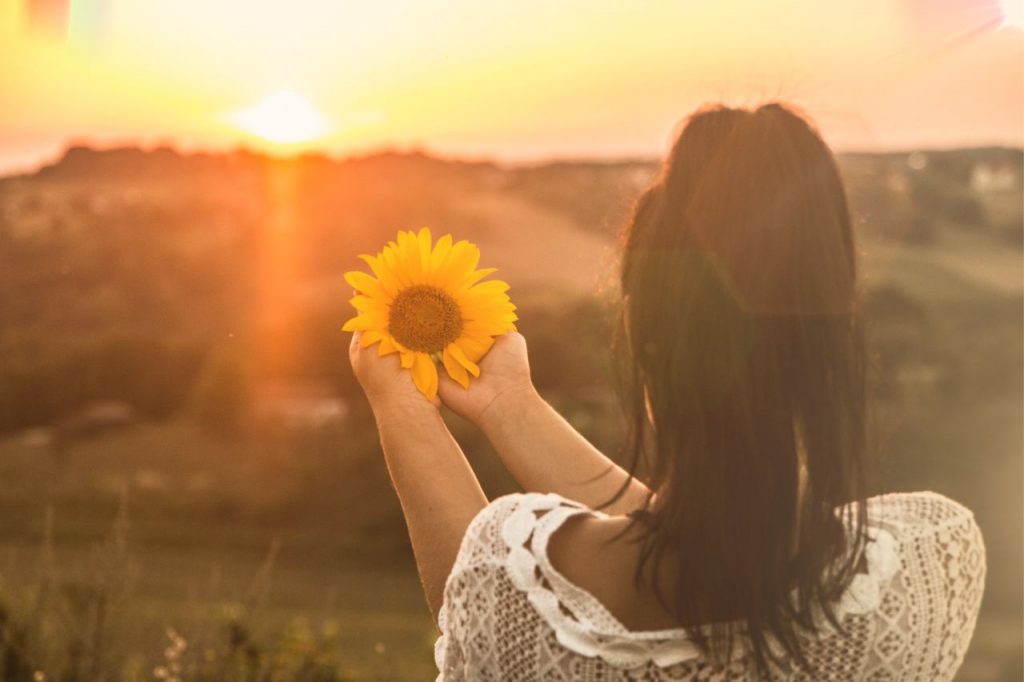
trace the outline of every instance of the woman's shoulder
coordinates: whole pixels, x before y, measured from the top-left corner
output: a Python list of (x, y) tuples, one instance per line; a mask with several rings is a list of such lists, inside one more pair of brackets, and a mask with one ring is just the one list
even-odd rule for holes
[(456, 568), (463, 567), (474, 563), (504, 561), (507, 555), (514, 549), (522, 546), (538, 528), (551, 529), (553, 521), (563, 521), (573, 514), (587, 513), (589, 509), (583, 505), (554, 493), (531, 493), (509, 493), (494, 499), (477, 513), (470, 523), (464, 536), (457, 559)]
[(547, 510), (562, 507), (584, 510), (588, 509), (585, 505), (553, 492), (542, 493), (538, 492), (517, 492), (496, 497), (485, 507), (482, 513), (487, 511), (496, 512), (500, 510), (509, 510), (523, 508), (528, 508), (532, 510)]
[[(564, 523), (551, 537), (545, 550), (553, 572), (597, 602), (614, 618), (614, 627), (630, 632), (679, 630), (676, 620), (645, 581), (636, 582), (641, 559), (638, 549), (644, 537), (644, 531), (627, 516), (611, 516), (597, 513), (575, 515)], [(671, 561), (659, 564), (658, 583), (666, 595), (674, 592), (674, 584), (665, 580)]]
[(533, 525), (553, 512), (574, 514), (592, 512), (585, 505), (555, 493), (524, 492), (507, 494), (496, 498), (483, 508), (471, 522), (470, 526), (496, 526), (514, 517), (519, 524)]
[(868, 498), (866, 507), (869, 525), (883, 528), (891, 532), (899, 538), (906, 539), (934, 534), (957, 527), (973, 532), (977, 531), (977, 525), (972, 511), (964, 505), (940, 493), (932, 491), (916, 491), (887, 493)]
[[(918, 595), (912, 602), (950, 610), (959, 604), (959, 612), (976, 614), (986, 575), (986, 552), (981, 532), (972, 512), (964, 505), (942, 494), (930, 491), (888, 493), (867, 499), (867, 533), (869, 541), (864, 549), (869, 567), (867, 574), (856, 575), (838, 607), (840, 612), (864, 613), (881, 607), (887, 593), (912, 592)], [(892, 580), (899, 573), (902, 579)]]
[[(981, 531), (971, 510), (960, 502), (932, 490), (879, 495), (868, 500), (868, 534), (876, 539), (865, 548), (871, 563), (872, 549), (876, 549), (877, 579), (866, 576), (857, 576), (843, 601), (844, 606), (852, 600), (872, 607), (884, 623), (880, 636), (888, 630), (907, 629), (917, 622), (915, 638), (924, 645), (920, 655), (928, 657), (941, 650), (942, 656), (950, 660), (962, 658), (972, 635), (984, 590), (987, 568), (986, 551)], [(900, 580), (885, 580), (898, 574)]]

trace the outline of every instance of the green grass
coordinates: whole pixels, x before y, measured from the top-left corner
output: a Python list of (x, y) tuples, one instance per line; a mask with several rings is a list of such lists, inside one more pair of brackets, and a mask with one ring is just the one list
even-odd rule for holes
[[(184, 420), (140, 425), (81, 444), (64, 466), (53, 462), (48, 452), (13, 437), (0, 442), (0, 476), (19, 485), (3, 487), (0, 498), (0, 605), (14, 614), (14, 624), (30, 631), (29, 659), (53, 678), (67, 668), (67, 650), (87, 632), (102, 631), (103, 680), (151, 679), (168, 645), (167, 628), (172, 628), (188, 642), (184, 656), (225, 658), (233, 621), (250, 633), (252, 646), (267, 656), (303, 662), (306, 655), (329, 660), (336, 677), (307, 679), (410, 680), (434, 678), (432, 648), (436, 632), (425, 605), (400, 516), (378, 452), (362, 443), (359, 434), (338, 434), (355, 449), (329, 458), (302, 446), (269, 440), (228, 442), (210, 438)], [(97, 585), (110, 602), (101, 629), (94, 625)], [(320, 487), (307, 481), (310, 466), (327, 479)], [(126, 509), (127, 524), (115, 525), (120, 505)], [(49, 595), (46, 609), (38, 608), (39, 594)], [(84, 622), (81, 627), (69, 627), (68, 620)], [(0, 621), (0, 654), (5, 639)], [(271, 679), (292, 679), (285, 673)]]
[[(106, 664), (103, 679), (150, 679), (147, 673), (162, 662), (169, 627), (182, 635), (193, 655), (205, 655), (206, 650), (223, 652), (227, 630), (233, 620), (243, 623), (257, 645), (272, 652), (288, 651), (290, 639), (298, 639), (302, 647), (314, 648), (336, 660), (340, 679), (377, 680), (427, 680), (436, 675), (431, 653), (436, 631), (427, 611), (413, 565), (408, 558), (374, 562), (365, 558), (327, 560), (280, 544), (272, 557), (244, 546), (189, 547), (128, 543), (126, 553), (110, 563), (111, 549), (108, 544), (86, 545), (65, 544), (47, 549), (44, 543), (0, 542), (0, 594), (12, 610), (32, 619), (42, 574), (49, 575), (51, 600), (71, 589), (106, 583), (116, 585), (117, 597), (112, 598), (104, 630)], [(40, 662), (62, 660), (53, 652), (67, 642), (69, 631), (60, 625), (65, 605), (48, 610), (39, 626), (41, 640), (32, 650)], [(147, 675), (136, 677), (140, 664)]]

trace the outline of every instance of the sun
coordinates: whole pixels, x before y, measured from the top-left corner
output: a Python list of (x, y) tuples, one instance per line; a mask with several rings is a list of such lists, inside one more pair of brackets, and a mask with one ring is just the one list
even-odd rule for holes
[(256, 106), (238, 111), (232, 117), (233, 122), (247, 132), (271, 142), (281, 144), (293, 144), (311, 141), (324, 135), (329, 128), (327, 120), (316, 109), (306, 97), (293, 91), (281, 90), (269, 94)]

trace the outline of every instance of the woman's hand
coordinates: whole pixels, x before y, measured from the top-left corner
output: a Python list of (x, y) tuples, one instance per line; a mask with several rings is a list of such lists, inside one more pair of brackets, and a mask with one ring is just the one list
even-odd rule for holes
[(592, 507), (604, 505), (619, 493), (624, 484), (628, 485), (626, 493), (604, 509), (610, 513), (625, 513), (643, 506), (650, 494), (649, 490), (586, 440), (539, 395), (532, 384), (525, 340), (519, 333), (511, 332), (498, 338), (479, 364), (481, 374), (466, 389), (445, 375), (440, 378), (439, 394), (443, 403), (478, 426), (484, 433), (508, 470), (526, 491), (546, 493), (554, 492)]
[(508, 404), (512, 401), (536, 395), (531, 381), (526, 342), (523, 336), (516, 332), (510, 332), (497, 338), (491, 348), (479, 363), (480, 377), (471, 381), (467, 390), (442, 372), (439, 383), (439, 397), (444, 404), (463, 417), (480, 427), (484, 426), (483, 422), (491, 415), (501, 414), (501, 404)]
[(355, 375), (365, 393), (375, 415), (379, 416), (384, 412), (399, 410), (437, 410), (440, 404), (437, 398), (431, 403), (416, 388), (408, 371), (401, 368), (397, 354), (379, 355), (376, 346), (362, 347), (360, 342), (361, 332), (353, 332), (349, 350), (349, 359)]

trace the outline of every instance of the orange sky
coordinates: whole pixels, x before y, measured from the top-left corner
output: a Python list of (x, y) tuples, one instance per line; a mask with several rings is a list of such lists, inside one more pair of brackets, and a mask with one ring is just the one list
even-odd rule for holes
[[(62, 0), (5, 0), (0, 3), (0, 172), (24, 168), (53, 157), (70, 138), (101, 143), (171, 141), (185, 146), (223, 148), (242, 144), (282, 152), (318, 147), (340, 154), (388, 145), (423, 146), (444, 153), (517, 159), (555, 156), (655, 155), (662, 152), (678, 120), (695, 106), (711, 99), (740, 104), (781, 97), (805, 108), (840, 150), (1000, 144), (1024, 145), (1024, 31), (1020, 28), (1022, 0), (630, 0), (447, 0), (384, 0), (358, 3), (323, 0), (68, 0), (66, 18), (28, 15), (29, 4)], [(285, 129), (275, 143), (242, 130), (238, 113), (282, 90), (286, 117), (304, 118), (316, 139), (302, 142)]]

